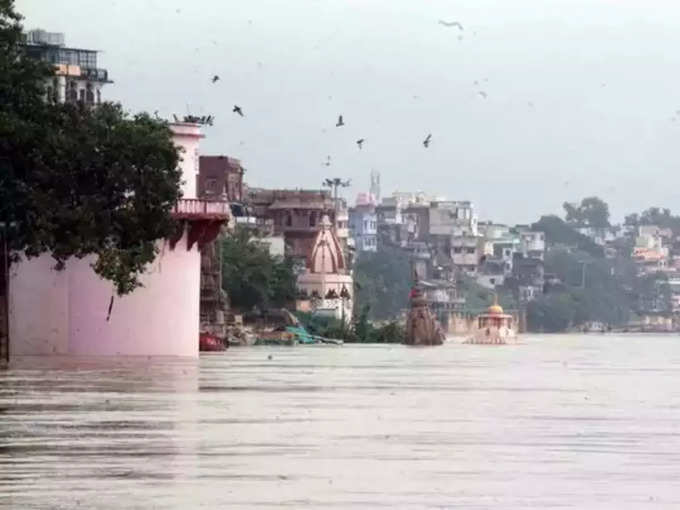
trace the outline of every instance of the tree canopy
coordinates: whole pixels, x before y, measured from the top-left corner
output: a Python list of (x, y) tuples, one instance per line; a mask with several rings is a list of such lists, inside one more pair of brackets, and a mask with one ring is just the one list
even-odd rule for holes
[(594, 256), (603, 256), (603, 249), (586, 236), (580, 233), (560, 218), (554, 215), (541, 216), (540, 220), (532, 225), (533, 230), (545, 232), (546, 240), (549, 245), (553, 245), (558, 244), (570, 246), (575, 246), (579, 249), (585, 251)]
[(140, 285), (139, 276), (157, 254), (157, 240), (170, 236), (177, 229), (170, 212), (180, 195), (179, 155), (167, 123), (152, 118), (147, 114), (128, 115), (118, 104), (104, 103), (94, 108), (78, 104), (56, 104), (45, 100), (44, 84), (54, 72), (47, 64), (26, 57), (23, 52), (21, 17), (14, 9), (13, 0), (0, 0), (0, 218), (11, 249), (28, 257), (49, 253), (55, 260), (57, 270), (71, 257), (96, 256), (92, 267), (99, 275), (113, 282), (119, 294), (129, 293)]
[(566, 213), (566, 222), (580, 226), (588, 226), (596, 228), (604, 228), (609, 226), (609, 218), (610, 214), (608, 205), (604, 201), (597, 197), (588, 197), (583, 199), (580, 204), (574, 204), (566, 202), (562, 205)]
[(222, 257), (223, 279), (222, 286), (228, 293), (232, 306), (248, 310), (254, 306), (284, 306), (294, 299), (296, 294), (296, 277), (293, 267), (293, 261), (288, 258), (277, 257), (270, 255), (268, 248), (257, 241), (248, 228), (237, 228), (233, 234), (225, 237), (222, 241)]
[(411, 285), (411, 267), (408, 255), (399, 248), (387, 246), (380, 246), (378, 252), (360, 252), (354, 266), (354, 279), (356, 283), (355, 300), (355, 314), (367, 307), (370, 319), (386, 319), (398, 316), (402, 310), (408, 306), (408, 296)]

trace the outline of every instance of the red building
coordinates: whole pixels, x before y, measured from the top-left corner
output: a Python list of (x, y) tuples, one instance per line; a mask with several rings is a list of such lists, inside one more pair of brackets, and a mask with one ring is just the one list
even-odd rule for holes
[(243, 179), (244, 169), (239, 159), (234, 158), (227, 156), (222, 155), (218, 156), (200, 156), (199, 161), (198, 192), (198, 196), (202, 198), (217, 197), (223, 196), (230, 202), (242, 202), (243, 198)]

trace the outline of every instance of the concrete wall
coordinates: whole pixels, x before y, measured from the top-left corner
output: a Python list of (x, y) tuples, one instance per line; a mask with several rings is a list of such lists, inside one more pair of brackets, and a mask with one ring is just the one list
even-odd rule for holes
[(126, 296), (115, 297), (110, 320), (106, 320), (110, 299), (114, 292), (112, 283), (99, 278), (90, 267), (91, 259), (69, 260), (65, 269), (60, 272), (53, 270), (54, 261), (47, 255), (14, 265), (10, 271), (10, 352), (12, 356), (57, 354), (80, 355), (135, 355), (198, 356), (200, 278), (200, 255), (196, 246), (186, 251), (186, 234), (171, 251), (166, 242), (159, 242), (162, 252), (142, 277), (143, 287)]
[(171, 123), (170, 127), (174, 135), (173, 139), (176, 145), (180, 146), (183, 150), (180, 155), (181, 160), (180, 165), (182, 172), (182, 184), (181, 186), (183, 198), (197, 198), (198, 188), (197, 183), (197, 179), (199, 172), (199, 143), (202, 136), (200, 126), (189, 123)]
[(68, 274), (65, 270), (58, 272), (52, 269), (55, 263), (51, 257), (44, 255), (37, 258), (15, 264), (10, 267), (9, 316), (10, 356), (31, 355), (68, 354), (69, 315), (68, 288)]

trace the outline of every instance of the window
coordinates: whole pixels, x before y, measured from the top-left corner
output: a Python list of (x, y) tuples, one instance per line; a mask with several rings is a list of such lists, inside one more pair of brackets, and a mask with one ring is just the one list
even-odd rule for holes
[(462, 248), (460, 247), (454, 247), (453, 250), (454, 253), (458, 254), (462, 253)]
[(80, 89), (79, 92), (79, 101), (81, 102), (85, 102), (85, 89)]
[(368, 230), (368, 224), (369, 224), (368, 220), (364, 220), (363, 225), (364, 225), (364, 229), (365, 231)]
[(495, 285), (495, 278), (490, 278), (489, 280), (490, 284)]
[(311, 213), (309, 217), (309, 226), (311, 227), (315, 227), (316, 223), (316, 215), (315, 213)]
[(100, 104), (101, 102), (101, 92), (98, 88), (96, 91), (96, 98), (97, 104)]
[(286, 216), (286, 220), (285, 222), (286, 226), (292, 226), (292, 217), (290, 213), (289, 212)]
[(207, 178), (205, 181), (205, 187), (204, 192), (207, 194), (211, 194), (215, 193), (217, 184), (215, 178)]

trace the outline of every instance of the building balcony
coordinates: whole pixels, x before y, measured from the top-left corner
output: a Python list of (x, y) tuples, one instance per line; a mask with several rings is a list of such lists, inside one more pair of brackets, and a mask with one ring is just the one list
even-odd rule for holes
[(219, 201), (196, 199), (180, 199), (172, 210), (173, 217), (177, 219), (194, 220), (228, 220), (231, 216), (231, 211), (229, 202), (225, 201)]
[(81, 78), (92, 81), (98, 81), (107, 83), (111, 83), (108, 76), (108, 72), (106, 69), (96, 68), (89, 68), (81, 67)]

